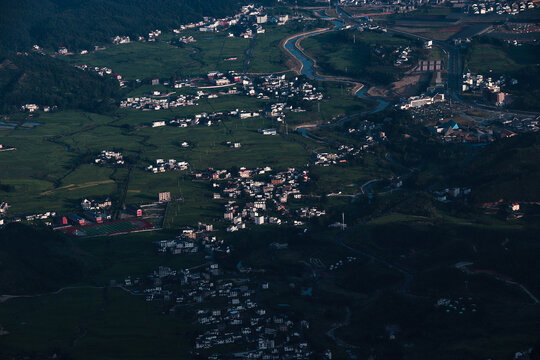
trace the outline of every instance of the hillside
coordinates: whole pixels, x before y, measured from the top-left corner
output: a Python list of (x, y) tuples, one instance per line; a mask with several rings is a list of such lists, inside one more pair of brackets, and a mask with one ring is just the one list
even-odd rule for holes
[(48, 0), (5, 0), (0, 5), (1, 20), (0, 25), (0, 48), (7, 50), (24, 51), (36, 44), (49, 49), (56, 49), (61, 46), (66, 46), (72, 49), (93, 49), (94, 45), (109, 41), (113, 35), (146, 35), (149, 31), (157, 29), (170, 29), (184, 23), (199, 20), (204, 16), (221, 16), (230, 13), (241, 1), (208, 0), (204, 1), (182, 0), (173, 1), (151, 0)]
[(56, 290), (62, 287), (82, 280), (88, 272), (89, 266), (93, 258), (87, 254), (83, 254), (66, 240), (50, 230), (39, 230), (20, 224), (13, 224), (0, 231), (0, 294), (29, 294)]
[(538, 153), (540, 149), (540, 134), (532, 133), (501, 140), (490, 145), (471, 162), (463, 168), (460, 173), (466, 184), (472, 186), (474, 202), (478, 203), (495, 201), (502, 199), (509, 201), (540, 201), (540, 189), (538, 185), (540, 181), (540, 170), (538, 166)]
[(96, 112), (103, 112), (110, 108), (119, 92), (118, 82), (111, 78), (105, 78), (89, 72), (85, 72), (68, 65), (64, 62), (50, 57), (37, 54), (30, 54), (26, 55), (14, 55), (0, 56), (0, 113), (16, 111), (22, 105), (30, 103), (41, 105), (57, 106), (63, 108), (81, 109)]

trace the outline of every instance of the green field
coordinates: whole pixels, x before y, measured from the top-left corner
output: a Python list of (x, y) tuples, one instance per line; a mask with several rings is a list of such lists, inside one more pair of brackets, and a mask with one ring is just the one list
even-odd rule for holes
[(465, 60), (465, 69), (469, 69), (473, 73), (477, 73), (487, 75), (492, 73), (495, 75), (512, 73), (521, 69), (529, 65), (533, 65), (538, 63), (538, 51), (537, 46), (525, 45), (518, 47), (511, 47), (507, 45), (492, 43), (474, 42), (467, 50)]
[[(204, 107), (200, 106), (172, 111), (145, 112), (128, 110), (119, 112), (116, 118), (78, 112), (62, 112), (53, 114), (41, 115), (39, 119), (42, 125), (30, 130), (19, 129), (0, 132), (0, 142), (17, 147), (17, 151), (0, 153), (3, 168), (8, 169), (0, 175), (0, 183), (10, 186), (9, 191), (1, 191), (2, 200), (11, 204), (11, 214), (27, 214), (39, 211), (72, 211), (83, 198), (112, 196), (115, 200), (121, 197), (128, 180), (127, 202), (143, 202), (154, 201), (158, 191), (170, 191), (176, 193), (178, 179), (184, 175), (177, 172), (161, 174), (146, 173), (143, 169), (160, 158), (188, 161), (193, 169), (228, 168), (235, 166), (257, 167), (268, 166), (279, 169), (302, 166), (307, 163), (310, 155), (301, 145), (288, 141), (280, 136), (265, 136), (258, 133), (258, 129), (275, 126), (272, 120), (260, 118), (242, 120), (234, 118), (210, 127), (175, 128), (171, 127), (135, 129), (136, 125), (147, 125), (159, 119), (170, 120), (177, 116), (203, 111)], [(116, 149), (133, 160), (131, 175), (128, 179), (128, 167), (94, 166), (93, 160), (99, 151)], [(238, 97), (222, 97), (206, 104), (207, 111), (220, 110), (231, 110), (239, 106)], [(248, 110), (261, 110), (260, 102), (245, 99), (242, 108)], [(225, 145), (227, 141), (242, 142), (242, 148), (232, 149)], [(182, 141), (188, 141), (192, 146), (186, 149), (179, 147)], [(70, 122), (74, 122), (74, 126), (66, 126)]]
[(282, 40), (294, 34), (302, 32), (305, 29), (297, 25), (292, 25), (280, 26), (274, 25), (266, 28), (266, 33), (257, 35), (254, 46), (250, 64), (248, 68), (248, 73), (264, 73), (279, 72), (289, 70), (289, 68), (286, 64), (288, 57), (280, 47)]
[(50, 357), (55, 351), (59, 355), (82, 359), (188, 359), (187, 349), (194, 334), (194, 328), (188, 320), (162, 315), (159, 305), (145, 303), (141, 297), (135, 297), (117, 288), (104, 289), (82, 288), (66, 290), (56, 295), (49, 295), (35, 298), (15, 299), (2, 304), (0, 308), (0, 316), (3, 326), (10, 329), (10, 334), (0, 337), (0, 357), (7, 358), (11, 353), (31, 352), (42, 357)]
[(301, 45), (308, 55), (315, 59), (320, 72), (328, 75), (343, 76), (367, 80), (377, 83), (386, 83), (395, 80), (403, 73), (404, 69), (393, 66), (393, 50), (400, 46), (413, 46), (414, 42), (404, 38), (385, 33), (352, 31), (331, 32), (310, 37), (302, 41)]
[[(198, 40), (194, 43), (188, 44), (181, 48), (162, 41), (154, 42), (136, 42), (110, 47), (104, 50), (85, 55), (76, 55), (66, 58), (71, 64), (84, 64), (111, 68), (114, 72), (122, 75), (125, 79), (132, 80), (137, 79), (146, 80), (157, 77), (161, 78), (174, 76), (187, 77), (204, 75), (208, 72), (216, 70), (225, 71), (229, 70), (242, 71), (245, 54), (249, 45), (249, 40), (241, 38), (228, 38), (225, 33), (205, 34), (198, 32), (181, 33), (181, 36), (192, 35)], [(234, 61), (223, 61), (231, 57), (239, 57)]]
[[(96, 51), (86, 55), (75, 55), (63, 58), (70, 63), (80, 65), (84, 64), (102, 67), (108, 67), (128, 80), (140, 79), (147, 80), (154, 78), (168, 78), (174, 75), (179, 78), (201, 76), (211, 71), (217, 70), (222, 72), (232, 70), (239, 72), (258, 73), (268, 73), (285, 71), (289, 69), (286, 64), (288, 57), (280, 48), (280, 42), (286, 37), (309, 29), (319, 23), (310, 23), (307, 27), (292, 23), (283, 26), (267, 25), (265, 34), (257, 34), (256, 39), (246, 39), (238, 37), (230, 38), (227, 33), (204, 33), (196, 31), (184, 31), (178, 35), (172, 34), (163, 34), (157, 42), (134, 42), (117, 46), (111, 45), (105, 50)], [(193, 43), (185, 44), (179, 47), (168, 43), (173, 39), (192, 35), (197, 41)], [(250, 63), (245, 67), (248, 49), (253, 46)], [(236, 57), (238, 60), (224, 60)]]

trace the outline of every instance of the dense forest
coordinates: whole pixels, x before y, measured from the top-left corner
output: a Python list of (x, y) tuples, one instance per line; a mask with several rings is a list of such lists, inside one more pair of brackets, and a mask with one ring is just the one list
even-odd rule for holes
[(115, 106), (115, 100), (119, 95), (120, 89), (116, 80), (111, 77), (102, 77), (96, 74), (78, 69), (52, 57), (31, 53), (17, 55), (13, 54), (0, 56), (0, 113), (6, 113), (15, 111), (22, 105), (29, 103), (41, 105), (57, 106), (63, 108), (81, 109), (96, 112), (106, 112)]
[(181, 24), (199, 20), (204, 16), (222, 16), (231, 14), (244, 0), (177, 0), (173, 1), (159, 0), (22, 0), (5, 0), (0, 3), (0, 49), (6, 50), (25, 51), (35, 44), (45, 48), (56, 49), (62, 45), (74, 50), (85, 49), (93, 49), (94, 45), (109, 41), (114, 35), (145, 35), (150, 31), (156, 29), (166, 30), (177, 27)]

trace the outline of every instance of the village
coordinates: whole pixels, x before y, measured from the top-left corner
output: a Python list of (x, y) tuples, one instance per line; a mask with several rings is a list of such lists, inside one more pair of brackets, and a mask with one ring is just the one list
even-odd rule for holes
[[(147, 280), (126, 278), (123, 285), (132, 292), (145, 296), (146, 301), (162, 303), (169, 314), (188, 309), (193, 322), (203, 327), (200, 334), (196, 336), (192, 354), (199, 356), (205, 354), (207, 359), (309, 359), (312, 353), (304, 334), (309, 327), (308, 321), (294, 321), (284, 314), (266, 308), (257, 301), (260, 292), (268, 291), (272, 285), (267, 282), (259, 284), (244, 273), (230, 279), (231, 274), (225, 273), (218, 263), (210, 262), (207, 266), (197, 269), (174, 270), (167, 267), (161, 267), (148, 276)], [(237, 351), (212, 355), (215, 350), (223, 345), (236, 346)]]
[[(77, 104), (87, 97), (78, 94), (72, 103), (42, 101), (28, 96), (2, 119), (0, 153), (5, 165), (0, 183), (0, 227), (3, 243), (0, 254), (11, 288), (0, 293), (0, 359), (5, 353), (15, 360), (35, 357), (57, 359), (109, 356), (111, 349), (124, 358), (155, 358), (295, 360), (434, 358), (467, 355), (494, 359), (533, 346), (538, 301), (534, 296), (538, 290), (533, 276), (536, 220), (540, 203), (536, 199), (534, 158), (540, 121), (537, 111), (517, 107), (528, 81), (518, 71), (489, 70), (468, 58), (499, 50), (502, 65), (515, 49), (525, 52), (519, 71), (531, 70), (528, 44), (513, 48), (507, 40), (480, 42), (470, 28), (491, 37), (493, 29), (515, 26), (525, 33), (538, 25), (520, 17), (537, 6), (529, 1), (414, 1), (343, 0), (309, 2), (277, 1), (270, 5), (224, 6), (214, 12), (208, 4), (162, 5), (181, 12), (176, 19), (157, 11), (161, 4), (146, 5), (147, 27), (111, 26), (102, 42), (90, 31), (84, 44), (51, 42), (33, 46), (35, 52), (67, 66), (66, 74), (89, 81), (88, 104)], [(16, 71), (7, 61), (0, 70)]]

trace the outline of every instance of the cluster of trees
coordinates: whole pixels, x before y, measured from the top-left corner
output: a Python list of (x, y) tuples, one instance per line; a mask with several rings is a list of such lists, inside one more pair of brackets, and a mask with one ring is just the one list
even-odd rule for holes
[(6, 50), (25, 51), (35, 44), (47, 48), (56, 49), (62, 45), (72, 49), (93, 49), (94, 45), (109, 41), (114, 35), (146, 35), (149, 31), (157, 29), (172, 29), (183, 23), (200, 20), (204, 16), (221, 16), (231, 13), (243, 0), (224, 1), (220, 0), (177, 0), (173, 1), (153, 0), (5, 0), (0, 5), (2, 20), (0, 24), (0, 48)]
[(64, 62), (50, 57), (34, 53), (17, 55), (13, 54), (0, 56), (0, 113), (7, 113), (15, 111), (22, 105), (30, 103), (41, 105), (57, 106), (63, 108), (81, 109), (96, 112), (106, 112), (113, 108), (116, 100), (119, 96), (120, 89), (116, 80), (110, 77), (103, 77), (90, 72), (86, 72), (68, 65)]

